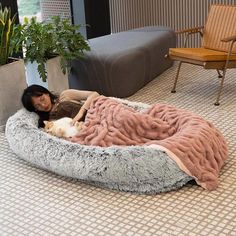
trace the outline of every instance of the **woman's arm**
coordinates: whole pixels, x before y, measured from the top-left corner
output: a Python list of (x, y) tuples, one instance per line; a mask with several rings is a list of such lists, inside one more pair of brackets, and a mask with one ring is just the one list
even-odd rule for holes
[(90, 105), (95, 98), (99, 96), (99, 93), (91, 91), (87, 91), (71, 89), (70, 89), (63, 91), (60, 95), (59, 100), (60, 102), (65, 101), (69, 101), (73, 100), (78, 101), (84, 101), (84, 102), (80, 110), (77, 115), (73, 118), (73, 123), (80, 120), (84, 115), (88, 109), (89, 109)]

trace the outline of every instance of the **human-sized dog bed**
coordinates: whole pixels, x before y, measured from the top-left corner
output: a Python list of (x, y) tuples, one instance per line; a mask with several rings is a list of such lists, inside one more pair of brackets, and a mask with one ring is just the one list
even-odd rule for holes
[[(125, 106), (118, 100), (101, 96), (91, 105), (86, 117), (85, 126), (80, 135), (72, 140), (72, 142), (54, 137), (37, 128), (37, 115), (22, 109), (8, 119), (6, 126), (6, 136), (11, 149), (21, 158), (39, 167), (56, 173), (60, 175), (71, 177), (99, 186), (107, 187), (113, 189), (141, 193), (159, 193), (179, 188), (193, 178), (203, 187), (210, 190), (215, 189), (218, 183), (217, 177), (227, 155), (227, 145), (221, 133), (211, 124), (202, 118), (191, 113), (165, 104), (157, 104), (151, 107), (145, 104), (122, 101), (129, 106)], [(133, 118), (135, 125), (138, 121), (139, 126), (134, 126), (135, 132), (131, 132), (127, 127), (132, 127), (130, 123)], [(132, 114), (128, 117), (129, 125), (123, 128), (125, 118), (124, 114)], [(126, 141), (128, 145), (119, 145), (121, 140)], [(137, 120), (142, 116), (146, 117), (141, 122)], [(101, 132), (104, 128), (108, 128), (106, 132)], [(117, 126), (119, 131), (116, 133)]]

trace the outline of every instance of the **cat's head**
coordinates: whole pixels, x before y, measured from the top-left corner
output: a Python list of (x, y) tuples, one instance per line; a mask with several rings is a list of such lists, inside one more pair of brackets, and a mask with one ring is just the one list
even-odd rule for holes
[(44, 121), (45, 127), (44, 126), (44, 131), (54, 136), (59, 137), (59, 138), (64, 137), (65, 133), (64, 128), (60, 126), (62, 125), (60, 124), (59, 124), (55, 121)]
[(53, 121), (43, 121), (45, 126), (44, 127), (45, 132), (50, 133), (52, 132), (53, 125)]

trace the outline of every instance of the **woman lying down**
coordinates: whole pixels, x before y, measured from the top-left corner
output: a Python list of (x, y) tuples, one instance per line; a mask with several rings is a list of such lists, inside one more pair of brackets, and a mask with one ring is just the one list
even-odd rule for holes
[(22, 98), (22, 103), (26, 109), (39, 115), (39, 127), (44, 127), (45, 131), (53, 135), (67, 139), (81, 144), (101, 146), (122, 145), (136, 145), (145, 144), (154, 140), (162, 140), (174, 134), (176, 130), (167, 122), (162, 120), (151, 111), (139, 112), (111, 98), (100, 96), (97, 92), (76, 90), (70, 89), (63, 91), (58, 97), (42, 86), (36, 85), (32, 85), (25, 89)]
[(220, 131), (207, 121), (200, 117), (188, 111), (166, 104), (155, 104), (150, 106), (145, 110), (138, 111), (133, 108), (126, 105), (117, 100), (107, 97), (99, 95), (97, 92), (76, 90), (70, 89), (63, 91), (58, 97), (42, 86), (36, 85), (32, 85), (25, 89), (22, 98), (22, 102), (25, 108), (29, 111), (37, 113), (39, 117), (38, 127), (45, 127), (46, 131), (56, 136), (66, 138), (71, 141), (87, 145), (92, 145), (106, 147), (114, 145), (121, 145), (125, 146), (136, 145), (145, 145), (156, 144), (166, 146), (167, 148), (178, 140), (182, 146), (189, 142), (191, 144), (193, 139), (197, 139), (199, 134), (199, 141), (204, 143), (203, 139), (209, 135), (213, 137), (217, 134), (224, 140)]

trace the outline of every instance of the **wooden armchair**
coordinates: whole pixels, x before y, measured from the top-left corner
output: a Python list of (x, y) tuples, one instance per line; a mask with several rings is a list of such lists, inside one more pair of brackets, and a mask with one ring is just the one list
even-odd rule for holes
[[(168, 56), (172, 59), (179, 61), (177, 72), (173, 88), (171, 92), (173, 93), (176, 92), (176, 87), (179, 75), (180, 69), (182, 63), (188, 63), (202, 66), (206, 69), (216, 69), (218, 73), (218, 77), (221, 78), (220, 86), (215, 104), (215, 105), (219, 105), (219, 102), (222, 90), (227, 69), (232, 68), (236, 68), (236, 44), (234, 44), (236, 40), (236, 5), (211, 5), (210, 10), (207, 21), (205, 27), (198, 27), (190, 29), (179, 31), (175, 33), (180, 34), (186, 34), (185, 42), (184, 48), (170, 48)], [(199, 48), (185, 48), (189, 34), (199, 33), (202, 37), (202, 46)]]

